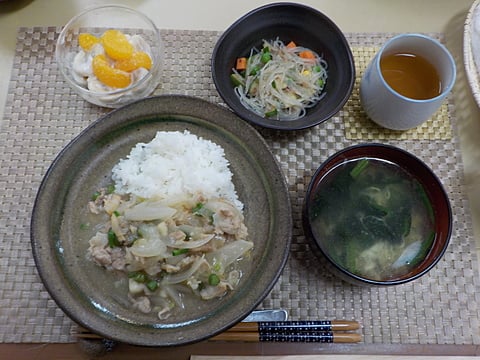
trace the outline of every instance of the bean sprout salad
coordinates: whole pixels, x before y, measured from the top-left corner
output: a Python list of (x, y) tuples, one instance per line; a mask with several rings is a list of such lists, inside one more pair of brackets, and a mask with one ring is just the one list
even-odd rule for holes
[(237, 58), (236, 65), (232, 70), (231, 79), (235, 87), (235, 92), (244, 106), (260, 116), (278, 120), (294, 120), (305, 116), (307, 109), (314, 106), (325, 94), (324, 89), (327, 78), (327, 63), (321, 56), (309, 49), (290, 42), (286, 46), (280, 39), (272, 41), (263, 40), (262, 49), (253, 48), (248, 57)]

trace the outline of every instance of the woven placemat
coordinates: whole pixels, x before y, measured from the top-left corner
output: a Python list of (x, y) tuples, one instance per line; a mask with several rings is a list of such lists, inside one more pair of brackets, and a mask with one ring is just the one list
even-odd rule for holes
[[(475, 252), (471, 217), (464, 187), (462, 161), (457, 137), (454, 110), (450, 103), (447, 109), (452, 138), (444, 141), (442, 136), (430, 138), (389, 138), (384, 141), (410, 151), (425, 161), (442, 180), (451, 200), (455, 225), (450, 245), (443, 259), (425, 277), (404, 285), (385, 288), (357, 287), (343, 282), (329, 273), (316, 259), (304, 235), (301, 224), (301, 210), (306, 188), (315, 169), (331, 154), (357, 142), (345, 136), (346, 117), (358, 120), (361, 111), (356, 104), (351, 104), (332, 119), (311, 129), (289, 133), (259, 129), (279, 161), (286, 177), (291, 195), (294, 225), (291, 255), (280, 279), (260, 308), (286, 308), (292, 320), (325, 319), (357, 319), (361, 324), (365, 344), (480, 344), (480, 313), (478, 264)], [(0, 242), (0, 343), (73, 342), (76, 326), (56, 305), (44, 288), (37, 274), (30, 247), (29, 222), (35, 195), (45, 171), (61, 148), (91, 122), (108, 111), (86, 103), (71, 91), (61, 77), (54, 62), (54, 43), (60, 29), (55, 27), (19, 28), (16, 50), (0, 137)], [(222, 104), (210, 77), (210, 55), (219, 32), (201, 31), (161, 30), (166, 46), (165, 70), (157, 94), (182, 94), (196, 96)], [(391, 35), (376, 34), (346, 34), (359, 61), (367, 62), (365, 49), (378, 47)]]

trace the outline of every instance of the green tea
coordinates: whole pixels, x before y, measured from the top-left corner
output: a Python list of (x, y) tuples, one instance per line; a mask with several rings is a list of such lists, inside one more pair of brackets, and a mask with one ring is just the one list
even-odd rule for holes
[(381, 57), (380, 64), (381, 71), (385, 80), (394, 90), (402, 95), (413, 99), (422, 100), (430, 99), (438, 96), (441, 92), (441, 82), (440, 77), (436, 69), (431, 63), (421, 56), (409, 53), (395, 53)]

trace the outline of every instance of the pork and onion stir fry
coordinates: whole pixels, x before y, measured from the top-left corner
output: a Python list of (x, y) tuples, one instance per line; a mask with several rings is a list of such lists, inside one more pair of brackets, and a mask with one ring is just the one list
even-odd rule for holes
[(200, 194), (169, 199), (145, 199), (130, 195), (121, 195), (107, 189), (103, 189), (97, 193), (89, 204), (89, 211), (105, 220), (97, 232), (89, 241), (88, 255), (97, 264), (109, 270), (123, 272), (128, 276), (128, 297), (134, 308), (144, 313), (156, 313), (160, 319), (168, 317), (174, 308), (185, 309), (185, 298), (193, 296), (206, 300), (221, 297), (236, 287), (242, 275), (240, 268), (236, 266), (240, 260), (248, 256), (254, 244), (247, 239), (247, 231), (242, 212), (224, 198), (206, 198)]

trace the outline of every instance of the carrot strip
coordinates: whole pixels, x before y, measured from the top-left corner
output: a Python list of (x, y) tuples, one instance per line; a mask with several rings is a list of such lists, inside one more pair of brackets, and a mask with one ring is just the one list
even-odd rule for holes
[(308, 59), (315, 59), (315, 56), (311, 51), (305, 50), (301, 52), (300, 51), (299, 55), (301, 58)]
[(236, 69), (239, 70), (245, 70), (247, 66), (247, 58), (243, 57), (239, 58), (237, 58), (236, 63)]
[(296, 43), (293, 41), (291, 41), (285, 46), (290, 49), (293, 48), (297, 47)]

